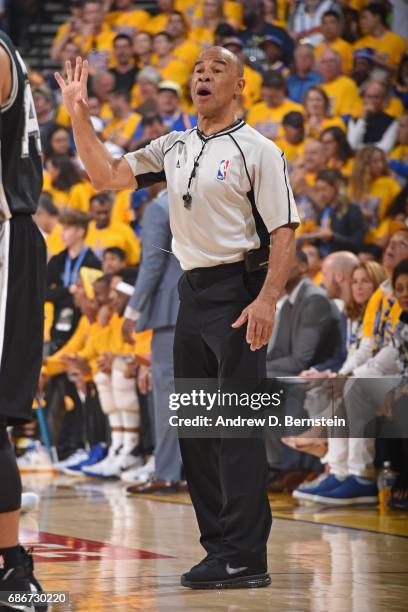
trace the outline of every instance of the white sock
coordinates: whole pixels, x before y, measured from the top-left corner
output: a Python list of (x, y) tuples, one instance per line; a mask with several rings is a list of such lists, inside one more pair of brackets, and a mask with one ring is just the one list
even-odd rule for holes
[(111, 427), (111, 445), (114, 450), (118, 450), (122, 446), (123, 442), (123, 431), (117, 431), (117, 429), (123, 427), (122, 416), (120, 412), (113, 412), (108, 415), (110, 427)]
[[(123, 431), (123, 447), (122, 451), (124, 454), (128, 454), (132, 452), (139, 442), (139, 431)], [(130, 412), (121, 412), (123, 427), (126, 429), (135, 429), (139, 427), (139, 413), (134, 411)]]

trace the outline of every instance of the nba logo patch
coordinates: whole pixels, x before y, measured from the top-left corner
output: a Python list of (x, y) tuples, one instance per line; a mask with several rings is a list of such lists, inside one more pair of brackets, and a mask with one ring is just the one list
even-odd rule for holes
[(227, 172), (230, 162), (229, 160), (222, 160), (220, 163), (218, 170), (217, 177), (218, 180), (225, 180)]

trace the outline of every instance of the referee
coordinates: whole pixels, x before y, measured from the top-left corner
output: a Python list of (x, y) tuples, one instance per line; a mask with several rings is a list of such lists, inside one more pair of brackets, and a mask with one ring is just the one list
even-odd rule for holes
[[(153, 141), (143, 149), (113, 160), (93, 131), (86, 100), (88, 65), (78, 57), (74, 71), (68, 62), (66, 68), (67, 80), (56, 74), (72, 123), (78, 151), (95, 188), (99, 190), (144, 187), (167, 178), (171, 226), (173, 237), (172, 249), (184, 271), (179, 284), (180, 306), (174, 345), (175, 378), (213, 378), (258, 379), (266, 376), (266, 347), (272, 332), (276, 302), (284, 287), (293, 260), (295, 247), (294, 231), (299, 221), (287, 174), (285, 157), (274, 144), (236, 117), (237, 99), (242, 95), (244, 84), (242, 63), (224, 48), (212, 47), (202, 52), (195, 65), (191, 83), (192, 97), (198, 113), (198, 127), (182, 132), (173, 132)], [(271, 582), (267, 571), (266, 546), (272, 522), (267, 494), (267, 466), (263, 440), (250, 439), (180, 439), (181, 451), (189, 488), (207, 556), (181, 578), (182, 585), (194, 588), (221, 588), (267, 586)]]

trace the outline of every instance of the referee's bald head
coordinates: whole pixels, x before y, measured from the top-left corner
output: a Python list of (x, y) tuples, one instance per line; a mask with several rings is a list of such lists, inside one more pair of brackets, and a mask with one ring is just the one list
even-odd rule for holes
[(232, 52), (222, 47), (214, 46), (202, 51), (196, 61), (192, 77), (191, 86), (191, 93), (193, 101), (199, 114), (206, 114), (214, 112), (233, 103), (241, 95), (244, 88), (245, 82), (243, 78), (243, 65), (240, 59)]

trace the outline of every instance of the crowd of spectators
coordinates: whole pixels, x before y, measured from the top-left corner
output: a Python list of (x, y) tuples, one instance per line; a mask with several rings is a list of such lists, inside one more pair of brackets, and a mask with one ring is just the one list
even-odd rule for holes
[[(236, 110), (256, 130), (275, 142), (286, 155), (291, 183), (302, 220), (296, 233), (298, 253), (283, 303), (306, 299), (294, 334), (282, 332), (289, 307), (283, 307), (268, 352), (270, 375), (296, 375), (325, 377), (407, 375), (408, 141), (408, 53), (401, 23), (408, 23), (408, 6), (402, 2), (348, 0), (159, 0), (152, 15), (133, 0), (70, 0), (70, 17), (58, 30), (49, 51), (64, 76), (66, 60), (74, 62), (77, 55), (87, 58), (90, 66), (89, 107), (94, 128), (113, 156), (121, 156), (172, 130), (184, 131), (197, 125), (189, 90), (189, 79), (201, 49), (214, 44), (226, 47), (243, 61), (246, 86)], [(149, 424), (149, 334), (136, 335), (134, 344), (126, 343), (120, 332), (126, 305), (137, 274), (143, 237), (143, 213), (159, 189), (99, 193), (93, 188), (76, 153), (69, 119), (52, 72), (30, 72), (44, 155), (44, 187), (36, 219), (47, 241), (49, 257), (44, 366), (39, 390), (44, 394), (54, 444), (62, 461), (76, 451), (75, 461), (98, 465), (107, 443), (116, 451), (125, 448), (125, 459), (107, 474), (118, 477), (131, 468), (133, 482), (135, 471), (147, 463), (154, 472), (152, 428)], [(300, 483), (320, 470), (315, 461), (299, 463), (299, 450), (311, 451), (311, 440), (288, 438), (286, 447), (279, 441), (269, 441), (272, 490), (295, 490), (297, 496), (332, 504), (377, 497), (373, 466), (390, 457), (399, 476), (392, 500), (395, 507), (407, 507), (408, 488), (406, 440), (400, 440), (390, 453), (385, 441), (379, 451), (372, 439), (324, 443), (324, 434), (315, 444), (330, 472), (307, 486)], [(359, 388), (346, 396), (360, 405)], [(84, 445), (93, 448), (91, 461)], [(316, 311), (324, 313), (324, 326)], [(330, 334), (338, 324), (339, 334)]]

